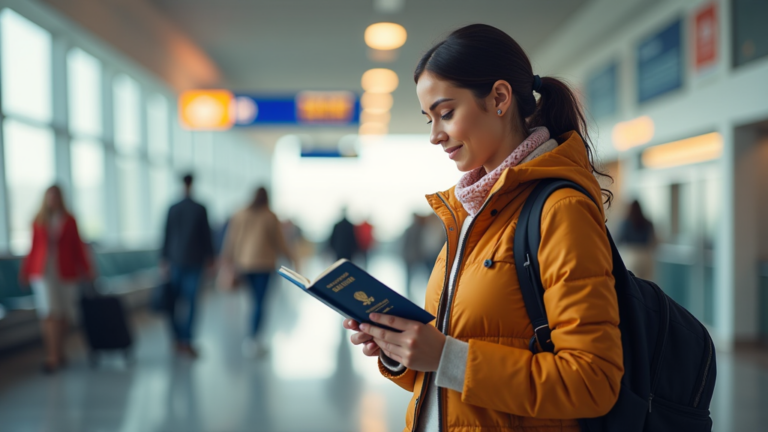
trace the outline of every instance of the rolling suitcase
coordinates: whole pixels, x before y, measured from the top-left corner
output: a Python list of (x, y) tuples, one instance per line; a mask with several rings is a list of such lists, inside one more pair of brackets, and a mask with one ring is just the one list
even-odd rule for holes
[(89, 348), (89, 357), (91, 365), (95, 367), (98, 363), (100, 352), (104, 351), (121, 350), (127, 362), (131, 360), (132, 337), (128, 324), (122, 302), (116, 296), (100, 296), (83, 296), (80, 300), (82, 325)]

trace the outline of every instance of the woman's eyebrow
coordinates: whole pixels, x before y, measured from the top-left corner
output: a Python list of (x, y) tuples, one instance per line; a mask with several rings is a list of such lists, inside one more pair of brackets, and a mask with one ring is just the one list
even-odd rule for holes
[[(431, 111), (433, 111), (436, 107), (442, 103), (454, 100), (450, 98), (442, 98), (437, 100), (429, 107), (430, 112)], [(422, 110), (422, 114), (426, 115), (427, 113)]]

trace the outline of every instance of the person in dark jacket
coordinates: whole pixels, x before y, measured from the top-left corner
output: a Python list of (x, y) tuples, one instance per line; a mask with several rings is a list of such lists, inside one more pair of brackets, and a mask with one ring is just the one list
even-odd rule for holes
[(329, 246), (335, 254), (337, 259), (345, 258), (351, 261), (355, 254), (359, 252), (359, 248), (355, 233), (355, 226), (347, 219), (347, 215), (346, 209), (342, 209), (342, 219), (334, 225), (329, 242)]
[(180, 354), (196, 358), (197, 353), (192, 344), (194, 319), (196, 310), (197, 294), (204, 268), (213, 266), (214, 254), (211, 231), (205, 207), (191, 198), (191, 192), (193, 180), (192, 175), (183, 176), (184, 187), (184, 198), (169, 209), (165, 230), (164, 240), (161, 252), (161, 268), (169, 278), (171, 286), (176, 295), (176, 302), (168, 311), (169, 319), (176, 345), (176, 350)]

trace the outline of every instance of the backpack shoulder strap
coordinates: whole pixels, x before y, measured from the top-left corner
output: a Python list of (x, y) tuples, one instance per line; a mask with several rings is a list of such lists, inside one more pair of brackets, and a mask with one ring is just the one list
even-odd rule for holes
[[(554, 352), (554, 345), (551, 340), (551, 331), (549, 327), (543, 300), (544, 288), (541, 281), (538, 257), (538, 251), (541, 240), (541, 217), (544, 205), (551, 194), (562, 188), (571, 188), (581, 192), (592, 199), (591, 195), (581, 186), (569, 180), (557, 179), (545, 179), (540, 181), (525, 201), (514, 232), (513, 254), (521, 291), (527, 312), (535, 333), (529, 343), (529, 349), (536, 354), (536, 342), (545, 352)], [(612, 240), (611, 247), (614, 248)]]

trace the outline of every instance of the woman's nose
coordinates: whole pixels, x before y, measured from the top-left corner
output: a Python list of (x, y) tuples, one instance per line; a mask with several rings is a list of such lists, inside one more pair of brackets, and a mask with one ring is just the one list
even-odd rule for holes
[(431, 131), (430, 138), (430, 142), (433, 144), (440, 144), (443, 142), (447, 141), (447, 134), (440, 130), (434, 129)]

